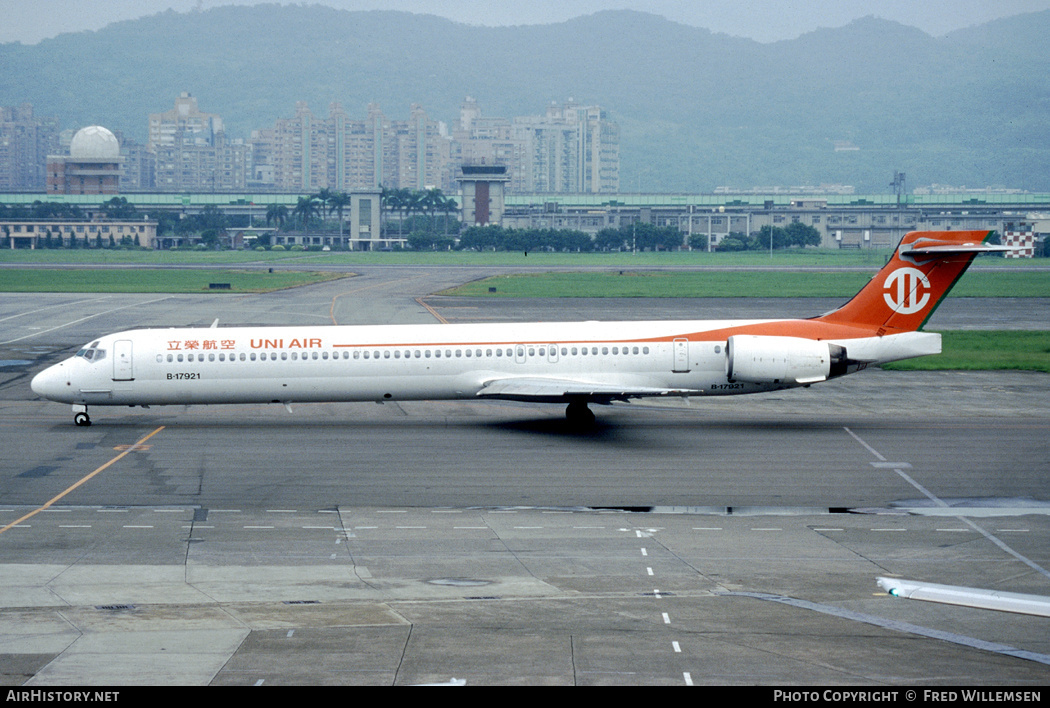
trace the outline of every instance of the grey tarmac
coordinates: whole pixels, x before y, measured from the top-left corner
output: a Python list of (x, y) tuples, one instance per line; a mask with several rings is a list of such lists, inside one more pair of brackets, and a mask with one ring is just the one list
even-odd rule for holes
[[(819, 314), (835, 302), (557, 301), (458, 300), (427, 295), (485, 272), (406, 267), (363, 270), (358, 277), (270, 295), (0, 295), (0, 363), (0, 388), (0, 643), (0, 684), (10, 686), (159, 685), (399, 685), (464, 682), (468, 685), (1046, 685), (1050, 671), (1050, 619), (889, 598), (877, 588), (875, 577), (890, 576), (1050, 596), (1050, 376), (1020, 372), (868, 372), (814, 387), (758, 397), (596, 407), (600, 424), (586, 434), (564, 429), (561, 406), (474, 402), (270, 406), (96, 409), (91, 428), (74, 428), (67, 406), (36, 400), (27, 384), (34, 372), (99, 334), (136, 326), (317, 322), (436, 321), (424, 302), (446, 321), (711, 317), (728, 308), (730, 317)], [(1029, 328), (1036, 302), (947, 300), (931, 327), (978, 326), (994, 312), (995, 328)]]

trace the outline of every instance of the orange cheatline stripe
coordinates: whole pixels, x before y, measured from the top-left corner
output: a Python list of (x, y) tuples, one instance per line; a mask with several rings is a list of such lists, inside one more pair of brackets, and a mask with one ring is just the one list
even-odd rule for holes
[(72, 485), (37, 509), (8, 524), (0, 529), (0, 534), (43, 511), (118, 461), (138, 448), (149, 439), (164, 429), (165, 426), (160, 426), (130, 447)]
[[(584, 345), (648, 344), (667, 343), (683, 338), (693, 342), (723, 342), (733, 334), (756, 334), (770, 336), (790, 336), (816, 340), (831, 339), (853, 339), (877, 336), (874, 328), (857, 325), (824, 323), (818, 319), (801, 320), (769, 320), (693, 332), (684, 331), (665, 335), (631, 338), (586, 339), (576, 338), (572, 339), (455, 341), (432, 341), (398, 342), (381, 341), (346, 344), (342, 343), (331, 344), (333, 348), (358, 348), (451, 347), (579, 344)], [(604, 324), (630, 325), (630, 322), (605, 322)]]

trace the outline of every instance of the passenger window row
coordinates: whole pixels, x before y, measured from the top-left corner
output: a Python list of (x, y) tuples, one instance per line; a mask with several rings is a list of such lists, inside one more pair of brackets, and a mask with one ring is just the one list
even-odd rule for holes
[[(504, 348), (494, 348), (422, 349), (398, 349), (388, 348), (373, 350), (354, 349), (352, 353), (345, 349), (341, 352), (286, 352), (217, 353), (157, 354), (157, 363), (248, 361), (288, 361), (355, 359), (418, 359), (515, 357), (515, 348), (510, 347)], [(651, 352), (649, 346), (577, 347), (518, 346), (517, 358), (536, 356), (546, 358), (549, 354), (563, 357), (609, 355), (618, 356), (647, 355)]]

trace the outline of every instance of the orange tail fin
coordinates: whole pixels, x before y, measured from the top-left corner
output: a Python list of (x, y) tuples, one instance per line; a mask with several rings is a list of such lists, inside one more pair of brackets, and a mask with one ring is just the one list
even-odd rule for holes
[(859, 293), (841, 308), (815, 319), (828, 323), (856, 325), (875, 329), (879, 335), (919, 330), (979, 253), (1011, 250), (1007, 247), (984, 244), (992, 231), (948, 231), (944, 232), (912, 232), (905, 235), (890, 260)]

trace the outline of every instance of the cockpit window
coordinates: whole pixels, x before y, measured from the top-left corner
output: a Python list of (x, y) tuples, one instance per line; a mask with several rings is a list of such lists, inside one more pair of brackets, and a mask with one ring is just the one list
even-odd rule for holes
[(98, 348), (99, 341), (95, 341), (90, 345), (78, 351), (76, 355), (92, 362), (96, 362), (105, 358), (106, 354), (106, 350)]

